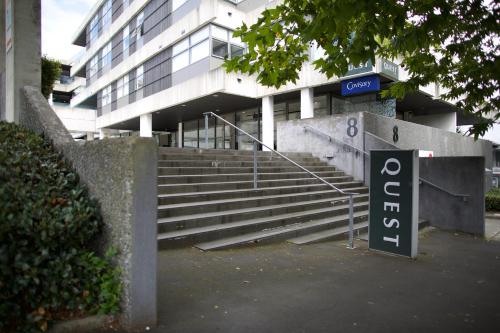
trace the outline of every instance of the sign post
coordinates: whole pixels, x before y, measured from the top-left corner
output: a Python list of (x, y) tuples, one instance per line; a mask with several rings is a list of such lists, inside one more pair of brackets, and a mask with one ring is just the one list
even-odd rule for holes
[(418, 227), (418, 207), (419, 175), (418, 150), (371, 150), (370, 155), (370, 204), (369, 227), (369, 248), (376, 250), (413, 258), (417, 257)]

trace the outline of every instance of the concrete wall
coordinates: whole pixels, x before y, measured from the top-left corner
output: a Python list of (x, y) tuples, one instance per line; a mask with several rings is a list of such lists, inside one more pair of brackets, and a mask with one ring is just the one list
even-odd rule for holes
[(5, 1), (0, 1), (0, 121), (5, 119), (6, 115), (5, 114), (5, 58), (5, 53), (4, 49), (6, 44), (5, 37)]
[(456, 133), (457, 115), (454, 111), (449, 113), (441, 113), (432, 115), (412, 116), (409, 121), (414, 123), (437, 128), (451, 132)]
[(77, 132), (96, 132), (96, 111), (91, 109), (71, 108), (67, 107), (67, 105), (61, 106), (56, 103), (52, 106), (56, 114), (60, 119), (68, 131)]
[[(486, 167), (491, 168), (492, 162), (492, 147), (491, 142), (483, 140), (476, 141), (472, 138), (435, 128), (382, 116), (367, 112), (354, 112), (346, 114), (300, 120), (277, 122), (277, 144), (278, 150), (286, 152), (312, 152), (314, 156), (318, 157), (338, 167), (358, 180), (364, 180), (365, 184), (369, 184), (369, 159), (357, 154), (353, 154), (349, 148), (341, 144), (331, 143), (324, 137), (308, 132), (304, 133), (303, 127), (307, 125), (322, 131), (339, 141), (347, 143), (360, 150), (368, 152), (372, 149), (416, 149), (433, 151), (435, 157), (450, 156), (484, 156)], [(354, 129), (349, 129), (349, 118), (355, 118), (357, 131), (356, 136), (350, 137), (348, 131), (352, 134)], [(486, 191), (491, 183), (491, 170), (485, 174)], [(398, 140), (394, 143), (394, 126), (398, 127)]]
[(484, 184), (482, 180), (484, 176), (484, 157), (434, 157), (434, 158), (420, 158), (420, 177), (425, 179), (456, 194), (467, 194), (471, 196), (465, 201), (461, 198), (452, 196), (424, 183), (420, 187), (420, 193), (419, 216), (430, 221), (430, 225), (449, 230), (455, 230), (484, 236), (484, 215), (485, 211), (484, 200)]
[[(19, 111), (22, 107), (21, 100), (21, 90), (25, 86), (41, 87), (41, 5), (40, 0), (18, 0), (12, 2), (13, 16), (12, 39), (12, 47), (6, 52), (6, 120), (14, 122), (19, 122)], [(1, 50), (5, 49), (3, 44)]]
[(116, 260), (122, 271), (122, 279), (124, 290), (122, 297), (122, 305), (123, 315), (121, 319), (123, 326), (127, 329), (142, 329), (146, 326), (156, 326), (156, 284), (157, 260), (156, 221), (157, 199), (156, 187), (157, 157), (157, 146), (152, 139), (134, 137), (75, 143), (38, 89), (26, 86), (23, 90), (25, 103), (21, 115), (21, 124), (44, 136), (71, 161), (92, 196), (99, 201), (105, 226), (104, 234), (99, 243), (103, 249), (109, 246), (117, 248), (119, 252)]
[[(363, 180), (365, 176), (364, 171), (364, 155), (351, 149), (348, 144), (363, 151), (363, 119), (366, 113), (358, 112), (346, 114), (297, 120), (281, 121), (277, 122), (277, 145), (278, 151), (285, 152), (311, 152), (314, 156), (335, 166), (349, 174), (358, 180)], [(323, 132), (338, 141), (329, 142), (328, 138), (309, 130), (305, 131), (303, 126), (310, 126)]]

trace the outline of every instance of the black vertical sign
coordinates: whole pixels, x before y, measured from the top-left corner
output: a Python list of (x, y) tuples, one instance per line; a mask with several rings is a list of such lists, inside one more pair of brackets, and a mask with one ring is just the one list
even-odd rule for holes
[(418, 150), (371, 150), (370, 155), (370, 204), (369, 227), (369, 248), (377, 250), (410, 257), (416, 257), (417, 253), (418, 229), (418, 191), (419, 185), (418, 180), (419, 176), (418, 163)]

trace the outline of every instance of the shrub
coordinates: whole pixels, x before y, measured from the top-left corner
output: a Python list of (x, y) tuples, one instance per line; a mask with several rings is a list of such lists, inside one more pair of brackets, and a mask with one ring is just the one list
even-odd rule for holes
[(57, 80), (59, 80), (61, 73), (61, 64), (59, 61), (51, 59), (44, 55), (41, 59), (41, 68), (42, 72), (41, 79), (41, 88), (43, 96), (48, 99), (53, 90), (54, 85)]
[(485, 209), (488, 211), (500, 211), (500, 189), (498, 188), (493, 188), (488, 192), (486, 193), (485, 198)]
[(44, 139), (17, 125), (0, 122), (0, 332), (28, 332), (46, 330), (49, 321), (87, 313), (110, 313), (118, 311), (120, 288), (117, 269), (113, 269), (109, 263), (112, 252), (105, 258), (98, 257), (88, 249), (90, 243), (100, 232), (102, 221), (96, 202), (89, 197), (85, 188), (79, 184), (79, 177), (67, 162)]

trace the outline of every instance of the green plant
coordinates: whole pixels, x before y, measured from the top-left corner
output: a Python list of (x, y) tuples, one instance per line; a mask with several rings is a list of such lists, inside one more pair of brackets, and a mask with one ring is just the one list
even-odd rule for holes
[(488, 211), (500, 211), (500, 189), (498, 188), (493, 188), (488, 192), (486, 193), (485, 198), (485, 209)]
[(53, 90), (54, 84), (60, 77), (61, 73), (61, 64), (59, 61), (51, 59), (44, 55), (41, 60), (41, 68), (42, 70), (41, 81), (42, 88), (41, 86), (42, 93), (45, 98), (50, 98), (49, 97)]
[(0, 122), (0, 332), (28, 332), (46, 330), (50, 321), (88, 312), (117, 312), (120, 292), (119, 271), (109, 265), (109, 256), (103, 260), (89, 250), (89, 245), (98, 235), (102, 227), (102, 221), (97, 203), (89, 197), (85, 188), (79, 184), (79, 177), (67, 162), (41, 137), (15, 124)]

